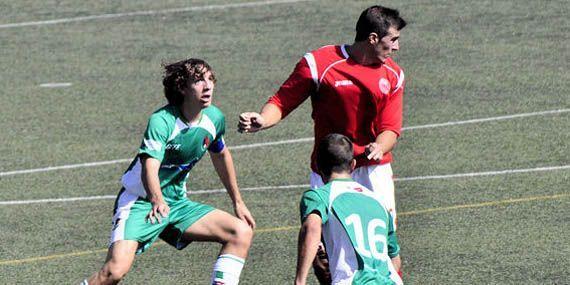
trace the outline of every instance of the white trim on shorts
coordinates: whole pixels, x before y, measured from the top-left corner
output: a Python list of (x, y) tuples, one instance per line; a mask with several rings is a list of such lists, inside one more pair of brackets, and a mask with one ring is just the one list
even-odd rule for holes
[(131, 209), (134, 204), (140, 197), (129, 192), (124, 189), (117, 199), (116, 211), (113, 217), (113, 229), (112, 227), (109, 243), (109, 247), (116, 241), (124, 240), (125, 234), (126, 221), (130, 214)]

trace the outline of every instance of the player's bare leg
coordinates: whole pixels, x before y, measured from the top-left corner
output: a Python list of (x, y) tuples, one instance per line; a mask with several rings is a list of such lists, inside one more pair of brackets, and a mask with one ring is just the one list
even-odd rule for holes
[(120, 240), (122, 241), (117, 241), (112, 244), (108, 251), (106, 260), (101, 270), (92, 275), (87, 281), (89, 285), (108, 284), (118, 284), (130, 269), (134, 260), (135, 254), (138, 246), (138, 242), (129, 240)]
[(253, 230), (243, 221), (225, 212), (218, 210), (214, 210), (199, 220), (187, 229), (184, 233), (183, 238), (188, 241), (215, 241), (222, 244), (222, 249), (214, 267), (211, 284), (224, 284), (229, 285), (238, 284), (242, 268), (252, 242), (253, 234)]

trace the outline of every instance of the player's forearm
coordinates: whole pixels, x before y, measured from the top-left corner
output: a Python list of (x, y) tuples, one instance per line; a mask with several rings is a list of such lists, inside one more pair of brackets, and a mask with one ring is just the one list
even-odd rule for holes
[(396, 145), (398, 136), (395, 132), (388, 130), (386, 130), (379, 134), (376, 138), (375, 142), (380, 146), (382, 153), (386, 153), (392, 151), (392, 150), (395, 146)]
[(305, 284), (308, 275), (313, 261), (315, 258), (320, 240), (321, 234), (321, 227), (320, 222), (313, 220), (309, 220), (312, 215), (306, 219), (301, 228), (299, 233), (298, 246), (298, 253), (297, 268), (296, 273), (295, 284)]
[(274, 104), (270, 103), (268, 103), (263, 106), (261, 111), (260, 114), (263, 118), (263, 125), (260, 129), (265, 129), (270, 128), (278, 123), (279, 123), (282, 118), (282, 112), (280, 108)]
[(160, 162), (153, 158), (149, 157), (142, 159), (142, 170), (141, 175), (142, 181), (145, 191), (147, 195), (147, 199), (152, 202), (162, 202), (164, 201), (160, 185), (160, 181), (158, 175), (158, 171), (160, 166)]
[(219, 153), (210, 153), (211, 159), (213, 163), (215, 169), (221, 181), (228, 193), (230, 197), (234, 204), (242, 201), (241, 195), (239, 189), (237, 182), (237, 178), (233, 161), (231, 154), (227, 147)]

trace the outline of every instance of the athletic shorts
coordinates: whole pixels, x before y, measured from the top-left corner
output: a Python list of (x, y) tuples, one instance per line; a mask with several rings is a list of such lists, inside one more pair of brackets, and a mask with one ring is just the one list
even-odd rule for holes
[(147, 250), (152, 244), (159, 237), (169, 244), (180, 250), (186, 247), (190, 242), (182, 240), (182, 235), (189, 227), (214, 209), (212, 206), (194, 202), (185, 198), (178, 200), (166, 200), (170, 210), (168, 217), (163, 217), (161, 223), (152, 223), (146, 219), (152, 208), (151, 203), (147, 200), (122, 189), (119, 194), (116, 200), (114, 210), (113, 223), (109, 245), (121, 240), (132, 240), (140, 243), (136, 253), (139, 254)]
[[(359, 167), (354, 170), (352, 174), (352, 179), (358, 183), (373, 191), (381, 194), (384, 203), (393, 217), (393, 221), (395, 226), (397, 225), (395, 195), (393, 174), (390, 162), (385, 164), (365, 166)], [(310, 187), (314, 189), (318, 188), (324, 185), (324, 184), (320, 175), (314, 172), (312, 172), (310, 176)]]

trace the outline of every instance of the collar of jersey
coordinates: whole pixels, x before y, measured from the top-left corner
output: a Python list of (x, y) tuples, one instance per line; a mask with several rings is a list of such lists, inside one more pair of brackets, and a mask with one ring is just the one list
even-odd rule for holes
[(182, 122), (189, 128), (197, 127), (202, 122), (204, 115), (203, 110), (200, 111), (200, 116), (198, 121), (193, 123), (189, 122), (186, 121), (186, 118), (185, 118), (180, 110), (178, 110), (179, 114), (180, 117)]

